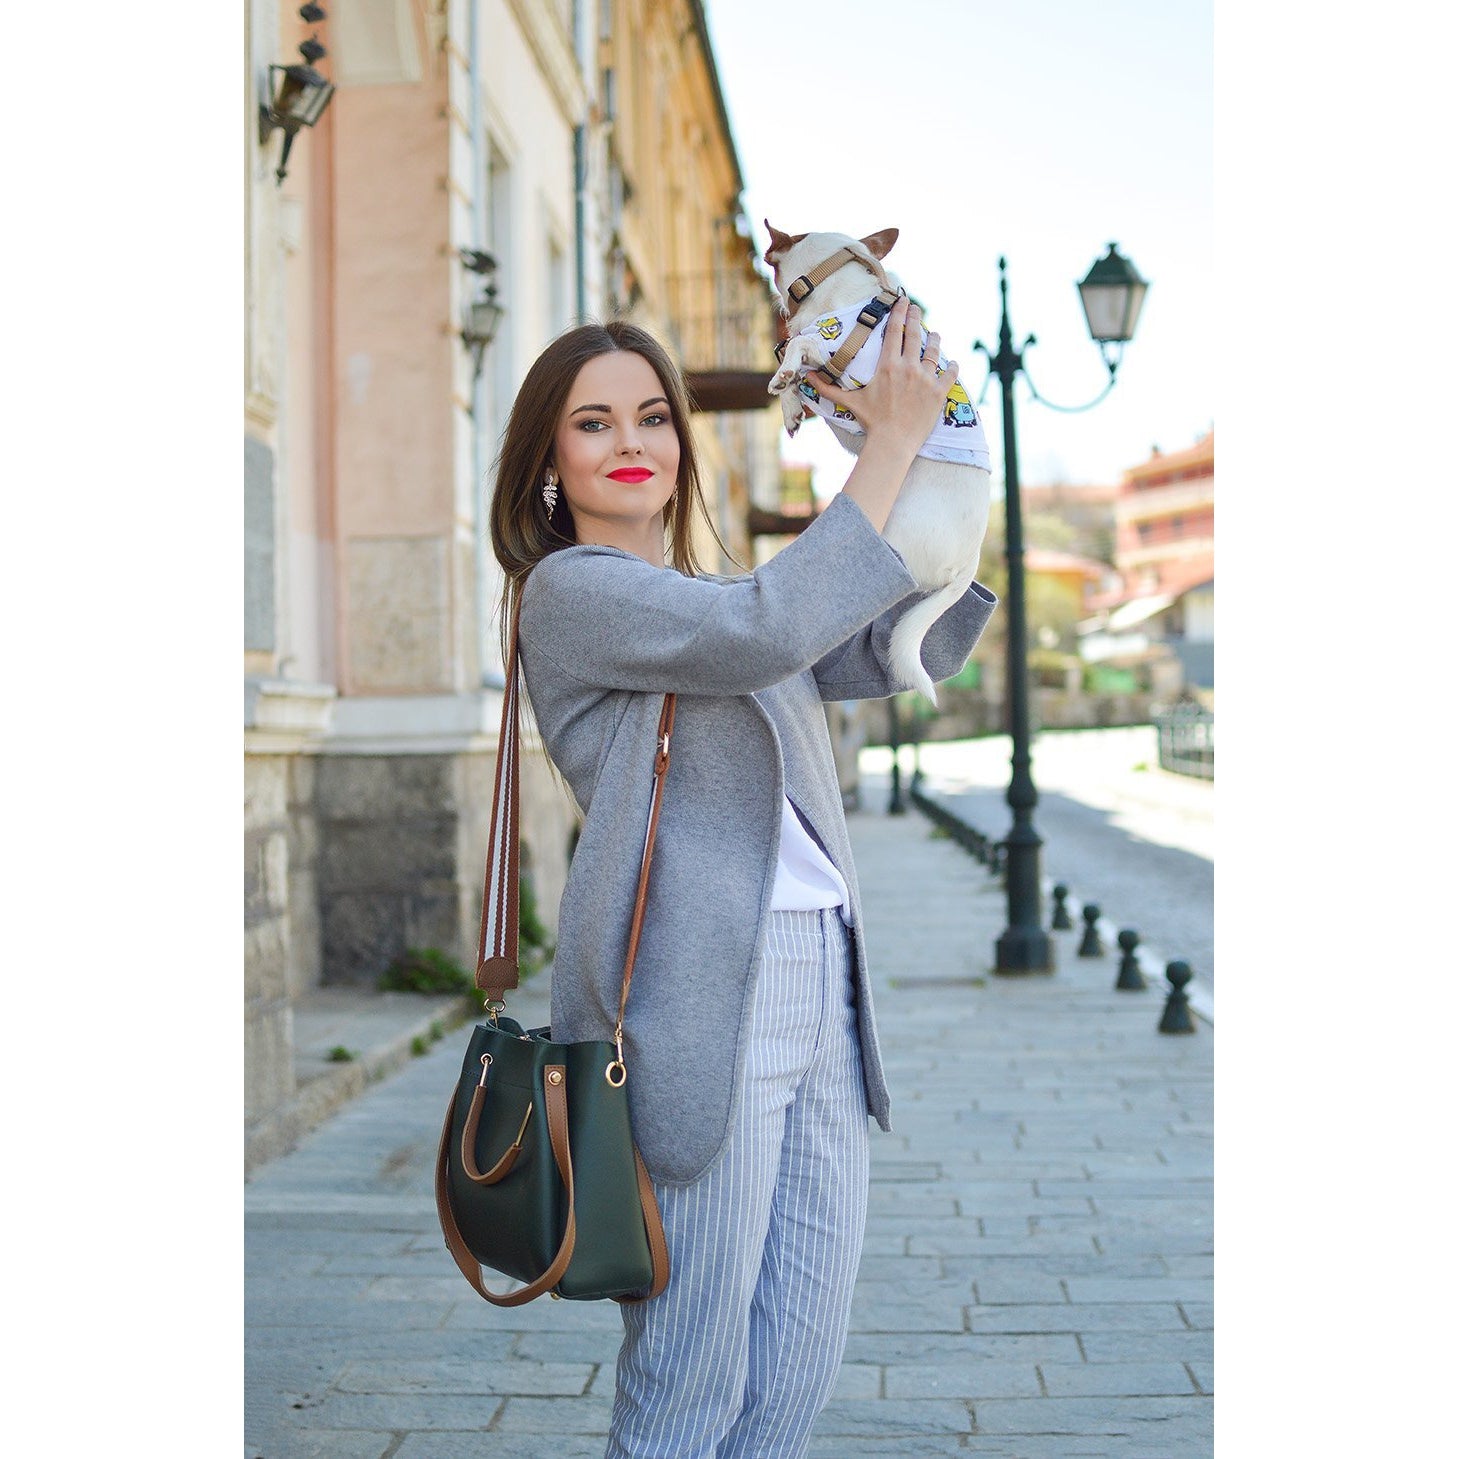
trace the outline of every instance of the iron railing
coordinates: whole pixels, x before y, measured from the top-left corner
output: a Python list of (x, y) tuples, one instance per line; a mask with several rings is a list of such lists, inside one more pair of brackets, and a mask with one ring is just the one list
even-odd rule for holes
[(1153, 718), (1158, 734), (1158, 755), (1161, 768), (1172, 772), (1214, 780), (1214, 714), (1198, 704), (1180, 703), (1155, 714)]
[(767, 380), (774, 372), (775, 310), (767, 293), (759, 298), (760, 285), (722, 270), (675, 273), (667, 277), (668, 326), (673, 345), (685, 370), (763, 370)]

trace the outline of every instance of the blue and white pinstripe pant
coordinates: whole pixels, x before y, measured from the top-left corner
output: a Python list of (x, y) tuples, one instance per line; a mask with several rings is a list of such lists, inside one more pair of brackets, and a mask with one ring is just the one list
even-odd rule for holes
[(725, 1147), (710, 1169), (686, 1187), (654, 1184), (671, 1258), (670, 1281), (658, 1298), (621, 1309), (626, 1334), (617, 1361), (617, 1383), (606, 1459), (799, 1459), (807, 1453), (812, 1427), (834, 1386), (844, 1349), (867, 1215), (868, 1118), (856, 1021), (850, 935), (837, 909), (772, 911), (751, 1007), (744, 1080)]

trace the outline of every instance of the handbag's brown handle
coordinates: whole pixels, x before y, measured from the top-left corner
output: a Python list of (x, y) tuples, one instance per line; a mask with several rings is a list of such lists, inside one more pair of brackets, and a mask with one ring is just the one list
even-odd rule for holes
[[(492, 1018), (504, 1005), (504, 991), (519, 986), (519, 736), (520, 730), (518, 636), (521, 600), (519, 595), (514, 609), (506, 670), (479, 943), (476, 984), (486, 995)], [(623, 973), (619, 1013), (615, 1035), (621, 1051), (622, 1024), (642, 927), (654, 843), (670, 757), (670, 746), (677, 695), (665, 694), (659, 722), (654, 765), (653, 798), (640, 869), (637, 893)]]
[(438, 1151), (435, 1188), (438, 1214), (447, 1246), (462, 1273), (481, 1296), (496, 1305), (506, 1307), (524, 1304), (543, 1294), (559, 1281), (570, 1262), (576, 1239), (575, 1196), (567, 1120), (566, 1068), (558, 1064), (544, 1067), (545, 1106), (553, 1154), (567, 1194), (568, 1206), (562, 1241), (555, 1257), (542, 1274), (516, 1292), (500, 1295), (492, 1293), (482, 1280), (481, 1268), (460, 1234), (451, 1205), (448, 1178), (447, 1151), (455, 1099), (449, 1104)]
[[(480, 1265), (461, 1236), (451, 1204), (448, 1174), (448, 1151), (456, 1095), (449, 1101), (438, 1147), (435, 1181), (436, 1204), (445, 1242), (460, 1270), (478, 1294), (495, 1305), (506, 1307), (521, 1305), (542, 1295), (559, 1281), (570, 1263), (576, 1240), (575, 1194), (567, 1114), (567, 1071), (561, 1064), (544, 1067), (545, 1106), (552, 1149), (568, 1198), (568, 1210), (559, 1251), (541, 1275), (515, 1292), (498, 1295), (486, 1288)], [(628, 1304), (646, 1301), (662, 1292), (670, 1276), (667, 1244), (650, 1178), (636, 1147), (634, 1151), (640, 1200), (652, 1257), (652, 1275), (649, 1290), (639, 1297), (620, 1297), (613, 1299)]]
[(513, 1142), (490, 1170), (481, 1172), (476, 1162), (475, 1151), (480, 1119), (486, 1096), (485, 1077), (475, 1089), (464, 1125), (460, 1151), (462, 1171), (475, 1184), (495, 1185), (511, 1171), (523, 1147), (522, 1143), (534, 1103), (529, 1099), (521, 1125)]

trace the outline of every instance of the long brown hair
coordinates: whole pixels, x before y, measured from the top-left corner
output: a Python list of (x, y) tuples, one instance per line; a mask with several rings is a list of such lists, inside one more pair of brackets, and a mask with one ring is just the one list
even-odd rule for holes
[(734, 562), (718, 533), (703, 497), (698, 459), (689, 422), (692, 404), (682, 373), (661, 343), (644, 328), (620, 318), (591, 322), (565, 332), (552, 341), (532, 365), (515, 398), (494, 465), (496, 484), (490, 508), (492, 548), (506, 578), (502, 599), (500, 624), (503, 664), (508, 659), (510, 625), (528, 573), (544, 557), (576, 543), (576, 528), (565, 491), (560, 491), (551, 520), (541, 493), (545, 471), (554, 449), (557, 426), (573, 384), (583, 366), (596, 356), (620, 350), (636, 351), (655, 370), (669, 404), (669, 413), (681, 447), (676, 489), (666, 509), (666, 533), (672, 568), (688, 576), (704, 575), (692, 542), (691, 515), (696, 507), (722, 551)]

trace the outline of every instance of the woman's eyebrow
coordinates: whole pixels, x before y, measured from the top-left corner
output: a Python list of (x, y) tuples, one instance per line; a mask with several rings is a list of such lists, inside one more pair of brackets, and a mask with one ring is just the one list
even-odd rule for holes
[[(585, 404), (574, 409), (569, 415), (574, 415), (586, 411), (600, 411), (604, 413), (611, 413), (610, 406), (603, 404)], [(665, 397), (660, 396), (651, 398), (641, 403), (636, 409), (641, 410), (645, 409), (648, 405), (660, 402), (669, 403)]]

